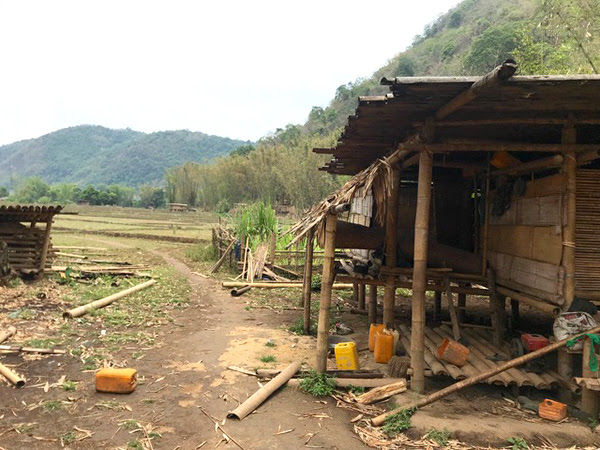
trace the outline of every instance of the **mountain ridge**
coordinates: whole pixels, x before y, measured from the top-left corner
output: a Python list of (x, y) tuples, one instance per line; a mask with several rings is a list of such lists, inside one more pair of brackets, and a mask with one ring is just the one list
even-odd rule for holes
[(148, 133), (128, 129), (113, 129), (97, 125), (79, 125), (58, 130), (33, 139), (23, 140), (0, 146), (0, 185), (7, 186), (24, 177), (38, 176), (50, 183), (75, 183), (82, 186), (90, 184), (98, 185), (114, 183), (135, 186), (145, 184), (158, 185), (163, 183), (165, 170), (172, 167), (189, 162), (207, 163), (216, 158), (227, 155), (233, 150), (250, 142), (185, 130), (171, 130)]

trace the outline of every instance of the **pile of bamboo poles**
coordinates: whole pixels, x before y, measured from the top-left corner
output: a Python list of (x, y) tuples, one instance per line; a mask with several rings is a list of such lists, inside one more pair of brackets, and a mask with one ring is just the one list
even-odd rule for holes
[[(507, 360), (511, 358), (504, 350), (493, 345), (491, 335), (487, 330), (462, 328), (461, 332), (468, 341), (470, 352), (467, 362), (464, 366), (459, 367), (441, 360), (436, 357), (437, 348), (445, 337), (453, 339), (451, 328), (446, 325), (436, 328), (425, 328), (425, 359), (426, 367), (430, 369), (433, 375), (440, 375), (449, 376), (457, 380), (461, 380), (477, 375), (502, 364), (505, 361), (492, 361), (487, 357), (500, 356)], [(515, 368), (513, 368), (485, 380), (486, 383), (502, 386), (514, 385), (519, 386), (532, 386), (538, 389), (553, 389), (563, 385), (563, 381), (553, 372), (538, 374)], [(410, 327), (401, 324), (401, 343), (410, 355)]]

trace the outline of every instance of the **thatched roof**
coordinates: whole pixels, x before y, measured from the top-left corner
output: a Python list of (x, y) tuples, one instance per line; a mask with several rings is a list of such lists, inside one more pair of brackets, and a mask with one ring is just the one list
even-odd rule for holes
[(376, 161), (346, 182), (343, 186), (307, 211), (300, 220), (288, 231), (294, 238), (288, 247), (303, 239), (310, 229), (316, 228), (319, 236), (323, 234), (322, 226), (327, 213), (337, 206), (349, 203), (358, 195), (365, 196), (372, 188), (376, 211), (375, 220), (382, 226), (385, 220), (385, 200), (391, 189), (391, 180), (392, 170), (387, 157)]

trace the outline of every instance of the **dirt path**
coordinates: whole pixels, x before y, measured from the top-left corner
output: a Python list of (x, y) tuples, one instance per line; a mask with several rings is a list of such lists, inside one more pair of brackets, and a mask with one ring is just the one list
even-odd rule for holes
[[(231, 298), (215, 281), (194, 275), (186, 265), (163, 250), (150, 252), (162, 258), (189, 281), (193, 290), (189, 307), (171, 314), (174, 323), (157, 328), (162, 335), (158, 346), (146, 350), (145, 356), (130, 363), (139, 371), (140, 384), (134, 393), (125, 397), (95, 393), (93, 371), (82, 373), (80, 362), (66, 356), (46, 358), (26, 363), (30, 381), (24, 390), (3, 389), (0, 393), (0, 425), (13, 428), (0, 428), (0, 449), (60, 448), (57, 437), (73, 431), (74, 426), (94, 433), (91, 437), (71, 444), (69, 448), (93, 449), (100, 448), (135, 448), (145, 436), (138, 430), (128, 430), (124, 421), (133, 420), (162, 436), (151, 441), (154, 449), (195, 449), (205, 441), (203, 448), (215, 448), (223, 436), (215, 431), (214, 424), (199, 408), (220, 420), (258, 388), (257, 379), (226, 369), (231, 364), (253, 367), (266, 366), (258, 358), (268, 354), (276, 357), (276, 363), (266, 365), (280, 368), (297, 359), (308, 363), (314, 354), (315, 338), (294, 336), (281, 328), (282, 323), (292, 321), (299, 313), (247, 308), (245, 297)], [(354, 414), (338, 408), (332, 399), (318, 401), (294, 389), (286, 388), (277, 393), (243, 421), (227, 420), (222, 427), (246, 449), (303, 449), (310, 436), (309, 447), (329, 449), (367, 449), (354, 435), (350, 421)], [(480, 390), (493, 389), (481, 386), (465, 395), (439, 402), (436, 407), (425, 409), (414, 417), (411, 435), (418, 439), (432, 426), (454, 430), (456, 435), (466, 440), (501, 444), (506, 437), (533, 430), (562, 443), (582, 443), (590, 440), (590, 432), (579, 424), (562, 424), (559, 430), (554, 424), (521, 422), (488, 413), (485, 405), (478, 411), (473, 402)], [(55, 382), (63, 374), (80, 383), (77, 392), (64, 392), (54, 389), (43, 395), (44, 382)], [(68, 406), (59, 411), (46, 411), (37, 404), (41, 398), (62, 400)], [(220, 443), (219, 448), (234, 449), (235, 443)], [(18, 424), (36, 424), (34, 430), (27, 430)], [(111, 241), (110, 244), (124, 248), (130, 246)], [(264, 345), (270, 339), (276, 346), (271, 348)], [(320, 413), (320, 418), (310, 415)]]

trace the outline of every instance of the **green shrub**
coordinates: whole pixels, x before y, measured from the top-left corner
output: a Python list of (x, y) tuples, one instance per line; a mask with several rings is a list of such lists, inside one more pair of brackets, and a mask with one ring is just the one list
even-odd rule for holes
[(411, 427), (411, 419), (412, 415), (416, 412), (416, 408), (409, 409), (405, 409), (398, 413), (387, 417), (383, 426), (382, 425), (382, 430), (387, 436), (392, 438)]
[(312, 370), (300, 381), (300, 388), (309, 394), (316, 397), (322, 397), (331, 395), (335, 388), (334, 378), (324, 373), (319, 373), (313, 370)]

